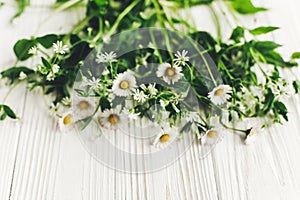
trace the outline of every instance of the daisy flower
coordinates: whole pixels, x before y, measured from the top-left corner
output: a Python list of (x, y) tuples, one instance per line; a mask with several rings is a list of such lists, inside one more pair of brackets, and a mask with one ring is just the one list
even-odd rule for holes
[(36, 46), (31, 47), (28, 51), (28, 54), (37, 55), (38, 54), (38, 50)]
[(19, 75), (19, 80), (23, 80), (27, 78), (27, 76), (22, 70)]
[(152, 145), (157, 148), (162, 149), (166, 148), (167, 147), (173, 143), (178, 137), (178, 128), (176, 127), (164, 126), (168, 128), (162, 129), (162, 131), (158, 134), (157, 134), (153, 141)]
[(118, 96), (123, 96), (125, 97), (131, 95), (131, 91), (136, 87), (136, 79), (131, 72), (128, 71), (117, 75), (116, 79), (113, 82), (113, 84), (112, 89), (114, 94)]
[(202, 145), (206, 144), (211, 145), (218, 143), (221, 139), (224, 131), (224, 129), (220, 123), (219, 122), (219, 117), (217, 116), (213, 116), (215, 117), (211, 117), (210, 122), (211, 126), (212, 126), (211, 128), (207, 130), (203, 136), (199, 135), (198, 140), (199, 138)]
[(228, 85), (220, 85), (216, 87), (212, 90), (212, 91), (208, 93), (208, 96), (213, 103), (217, 105), (220, 105), (224, 103), (229, 99), (230, 99), (231, 95), (230, 95), (232, 92), (232, 88)]
[(244, 140), (244, 143), (248, 145), (251, 144), (253, 144), (257, 138), (258, 137), (258, 133), (261, 132), (261, 128), (258, 126), (256, 125), (251, 128), (247, 130), (246, 131), (246, 136)]
[(109, 129), (117, 129), (119, 125), (120, 124), (122, 119), (121, 118), (121, 113), (120, 115), (121, 110), (121, 106), (119, 105), (116, 107), (111, 109), (107, 109), (102, 112), (99, 117), (99, 121), (102, 127)]
[(133, 97), (134, 99), (135, 100), (139, 102), (144, 103), (147, 99), (148, 97), (144, 92), (137, 89), (134, 91)]
[(90, 89), (94, 90), (101, 89), (102, 87), (100, 83), (100, 79), (98, 77), (97, 79), (94, 77), (91, 78), (93, 79), (88, 80), (86, 83), (87, 86), (90, 86)]
[(56, 64), (55, 63), (52, 67), (52, 71), (55, 75), (58, 71), (59, 73), (60, 66)]
[(94, 97), (83, 97), (75, 95), (73, 98), (72, 105), (74, 112), (80, 119), (85, 118), (92, 115), (96, 109), (98, 103), (98, 99)]
[(181, 52), (177, 51), (177, 53), (175, 55), (176, 58), (173, 59), (173, 61), (175, 64), (176, 65), (181, 65), (185, 66), (187, 64), (185, 63), (189, 61), (189, 56), (187, 56), (188, 51), (184, 50)]
[(117, 54), (113, 51), (112, 51), (108, 53), (106, 52), (102, 54), (96, 56), (96, 60), (95, 60), (98, 64), (104, 62), (117, 62)]
[(69, 49), (67, 45), (63, 45), (62, 41), (58, 41), (55, 43), (53, 43), (53, 48), (55, 53), (56, 52), (58, 54), (65, 54)]
[(182, 70), (180, 66), (174, 65), (173, 67), (168, 63), (163, 63), (158, 66), (158, 69), (156, 73), (157, 77), (163, 77), (163, 80), (170, 85), (170, 84), (174, 84), (176, 82), (180, 80), (183, 75), (181, 72)]
[(75, 127), (75, 122), (73, 113), (71, 111), (67, 111), (69, 112), (64, 113), (60, 119), (59, 120), (59, 127), (62, 133), (63, 132), (68, 132), (72, 131)]

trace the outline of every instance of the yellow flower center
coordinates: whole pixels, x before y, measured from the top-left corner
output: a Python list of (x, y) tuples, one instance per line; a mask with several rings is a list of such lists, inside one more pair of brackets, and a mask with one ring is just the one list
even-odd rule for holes
[(170, 77), (173, 77), (175, 74), (175, 69), (170, 67), (168, 69), (167, 67), (165, 74)]
[(224, 92), (224, 90), (220, 88), (221, 89), (218, 89), (215, 91), (215, 95), (218, 96), (222, 96)]
[(211, 130), (207, 133), (207, 137), (211, 138), (215, 138), (217, 135), (217, 131), (213, 130)]
[(166, 133), (160, 136), (162, 137), (159, 138), (162, 143), (168, 142), (170, 138), (170, 135)]
[(71, 115), (68, 115), (64, 117), (63, 120), (63, 124), (66, 125), (70, 124), (71, 122)]
[(129, 82), (125, 80), (122, 80), (119, 85), (121, 89), (128, 89), (129, 87)]
[(118, 123), (119, 119), (119, 116), (115, 114), (111, 114), (108, 118), (108, 120), (111, 124), (115, 124)]
[(80, 109), (81, 110), (85, 110), (89, 107), (89, 103), (86, 101), (80, 101), (78, 105)]

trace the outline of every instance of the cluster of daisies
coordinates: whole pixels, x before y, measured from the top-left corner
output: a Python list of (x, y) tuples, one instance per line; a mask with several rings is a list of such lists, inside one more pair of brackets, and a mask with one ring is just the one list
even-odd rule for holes
[[(82, 121), (90, 121), (86, 119), (94, 119), (102, 128), (113, 130), (120, 129), (129, 122), (136, 120), (143, 120), (160, 128), (158, 133), (151, 141), (154, 147), (161, 148), (165, 148), (172, 144), (181, 137), (183, 132), (194, 132), (202, 145), (212, 145), (221, 141), (226, 130), (219, 116), (210, 117), (207, 121), (197, 112), (186, 110), (183, 111), (179, 109), (181, 100), (180, 96), (171, 90), (159, 89), (158, 83), (150, 83), (138, 85), (137, 77), (134, 71), (130, 70), (115, 75), (114, 77), (109, 75), (113, 74), (112, 68), (108, 67), (103, 70), (100, 77), (89, 77), (83, 76), (79, 88), (87, 91), (88, 97), (75, 94), (72, 98), (66, 97), (62, 100), (63, 105), (69, 106), (69, 110), (60, 116), (59, 126), (62, 131), (70, 131), (77, 128)], [(156, 77), (162, 80), (168, 86), (172, 86), (183, 78), (182, 67), (188, 65), (189, 58), (188, 51), (184, 50), (181, 52), (177, 52), (173, 60), (172, 64), (166, 62), (159, 64), (155, 73)], [(208, 94), (210, 101), (216, 105), (220, 105), (224, 104), (231, 98), (232, 88), (228, 85), (221, 84), (212, 89)], [(137, 112), (133, 105), (149, 105), (151, 100), (157, 101), (160, 108), (146, 118), (141, 112)], [(123, 105), (120, 104), (103, 110), (99, 109), (101, 96), (106, 96), (111, 106), (114, 98), (125, 98), (127, 103)], [(99, 64), (102, 63), (109, 63), (110, 65), (114, 62), (118, 62), (116, 52), (106, 52), (97, 56), (95, 61)], [(253, 142), (259, 129), (255, 126), (246, 128), (244, 132), (246, 134), (245, 141), (246, 145)], [(170, 118), (170, 112), (165, 108), (170, 105), (180, 117), (175, 121)], [(181, 124), (188, 124), (190, 128), (184, 131)], [(166, 91), (170, 94), (168, 98), (160, 98)], [(197, 127), (207, 127), (204, 131), (199, 133)], [(57, 105), (50, 108), (58, 113)]]

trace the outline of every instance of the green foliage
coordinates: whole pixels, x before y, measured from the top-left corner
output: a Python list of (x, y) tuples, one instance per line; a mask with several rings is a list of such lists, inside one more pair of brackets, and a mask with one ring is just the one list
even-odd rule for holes
[(258, 35), (265, 34), (273, 31), (279, 29), (279, 27), (268, 26), (266, 27), (259, 27), (248, 31), (253, 35), (255, 36)]
[(266, 8), (256, 7), (255, 7), (251, 1), (252, 0), (232, 0), (232, 5), (235, 10), (241, 14), (252, 14), (262, 11), (264, 11), (268, 10)]
[(13, 110), (8, 106), (3, 104), (0, 104), (0, 121), (2, 121), (6, 119), (8, 117), (12, 119), (17, 119), (17, 117)]

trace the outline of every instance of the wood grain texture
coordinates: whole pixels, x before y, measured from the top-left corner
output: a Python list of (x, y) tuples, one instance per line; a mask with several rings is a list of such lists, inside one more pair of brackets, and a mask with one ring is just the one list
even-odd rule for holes
[[(300, 193), (300, 163), (299, 159), (300, 149), (300, 138), (299, 95), (286, 100), (290, 111), (289, 116), (290, 121), (283, 125), (277, 125), (267, 130), (256, 144), (249, 146), (243, 145), (240, 136), (232, 134), (228, 134), (205, 159), (200, 159), (200, 146), (195, 144), (176, 162), (168, 167), (154, 173), (137, 174), (121, 173), (104, 166), (95, 160), (85, 149), (76, 135), (72, 134), (63, 134), (58, 131), (56, 123), (48, 115), (44, 103), (38, 94), (27, 93), (20, 86), (7, 100), (23, 119), (21, 123), (10, 122), (0, 123), (0, 199), (6, 200), (11, 199), (44, 199), (62, 200), (97, 199), (164, 199), (237, 200), (249, 200), (279, 199), (298, 200)], [(277, 0), (256, 0), (256, 5), (264, 6), (271, 9), (267, 12), (257, 14), (255, 18), (247, 16), (235, 16), (240, 19), (238, 23), (247, 27), (252, 28), (258, 25), (272, 25), (281, 27), (281, 29), (268, 36), (262, 36), (266, 39), (273, 40), (285, 45), (279, 50), (288, 56), (291, 52), (300, 49), (300, 36), (299, 12), (300, 2), (296, 0), (281, 1)], [(14, 14), (15, 10), (13, 6), (0, 8), (0, 45), (0, 70), (12, 65), (14, 61), (12, 46), (17, 39), (34, 34), (36, 28), (49, 13), (49, 9), (42, 7), (29, 8), (23, 16), (12, 25), (8, 23), (10, 17)], [(83, 13), (73, 11), (56, 15), (40, 28), (39, 34), (68, 30)], [(212, 25), (213, 21), (206, 8), (197, 7), (190, 10), (197, 27), (215, 32)], [(228, 14), (228, 8), (222, 3), (212, 4), (218, 15), (226, 15), (221, 19), (222, 31), (228, 37), (230, 28), (237, 25), (237, 21)], [(300, 78), (299, 67), (288, 71), (283, 72), (287, 78)], [(1, 87), (0, 92), (0, 101), (8, 89)], [(50, 1), (43, 0), (43, 4), (39, 1), (38, 5), (49, 4)]]

